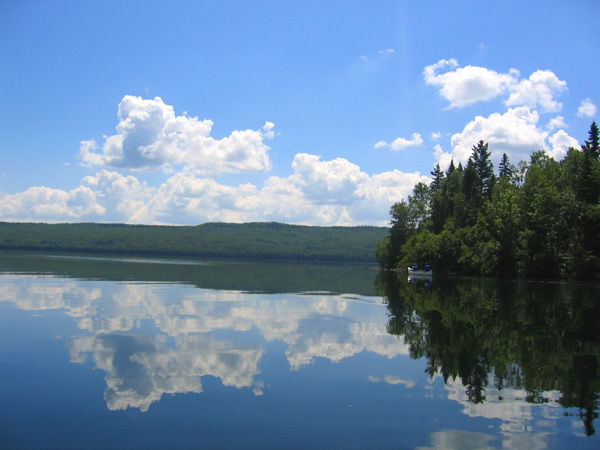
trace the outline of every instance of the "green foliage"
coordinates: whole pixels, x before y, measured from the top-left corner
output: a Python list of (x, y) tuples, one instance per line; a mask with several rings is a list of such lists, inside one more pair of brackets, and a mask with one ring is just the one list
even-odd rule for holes
[(12, 249), (140, 254), (151, 255), (222, 257), (316, 261), (373, 262), (376, 245), (388, 232), (388, 228), (374, 227), (314, 227), (290, 225), (278, 223), (252, 223), (244, 224), (210, 223), (197, 226), (155, 226), (87, 223), (69, 224), (12, 223), (0, 222), (0, 248)]
[[(464, 274), (507, 275), (523, 275), (533, 277), (596, 277), (600, 275), (600, 169), (598, 128), (595, 122), (591, 125), (589, 138), (581, 150), (571, 148), (564, 160), (557, 162), (542, 150), (532, 154), (529, 162), (521, 161), (515, 168), (505, 153), (500, 161), (499, 177), (494, 176), (488, 144), (481, 141), (475, 145), (465, 168), (460, 165), (456, 168), (453, 161), (444, 176), (438, 164), (431, 173), (434, 177), (430, 186), (418, 183), (406, 202), (396, 203), (393, 216), (390, 239), (381, 242), (376, 256), (383, 268), (394, 268), (430, 262), (436, 271), (451, 271)], [(398, 213), (395, 208), (402, 208), (403, 214)]]
[(388, 329), (390, 333), (402, 336), (409, 346), (411, 358), (427, 357), (427, 373), (432, 377), (441, 373), (445, 380), (460, 378), (467, 389), (468, 400), (474, 404), (486, 401), (486, 387), (493, 383), (498, 389), (511, 388), (526, 390), (525, 401), (534, 403), (544, 401), (543, 392), (553, 390), (561, 392), (560, 404), (566, 408), (579, 408), (586, 435), (595, 434), (594, 419), (598, 418), (600, 382), (600, 339), (597, 331), (600, 323), (599, 285), (589, 283), (530, 283), (523, 280), (512, 281), (497, 279), (453, 279), (437, 278), (429, 285), (406, 283), (406, 275), (382, 272), (376, 284), (379, 295), (387, 297), (389, 313)]

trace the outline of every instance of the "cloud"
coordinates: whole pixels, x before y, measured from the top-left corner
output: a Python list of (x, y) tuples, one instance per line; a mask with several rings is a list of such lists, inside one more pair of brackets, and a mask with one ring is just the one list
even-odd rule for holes
[(82, 164), (113, 168), (123, 168), (135, 171), (169, 170), (171, 166), (182, 164), (199, 174), (208, 175), (254, 171), (265, 171), (271, 168), (268, 152), (269, 148), (263, 140), (273, 138), (273, 123), (267, 122), (261, 130), (234, 131), (227, 137), (218, 140), (210, 137), (213, 122), (209, 120), (200, 120), (196, 117), (176, 116), (172, 106), (165, 104), (159, 96), (150, 100), (128, 95), (120, 102), (118, 110), (119, 123), (116, 128), (117, 134), (106, 137), (101, 149), (94, 140), (82, 141), (78, 158)]
[[(466, 106), (477, 102), (490, 100), (505, 92), (509, 86), (515, 84), (520, 72), (512, 68), (508, 74), (501, 74), (486, 68), (474, 66), (469, 66), (458, 68), (458, 63), (456, 59), (447, 60), (443, 59), (432, 65), (426, 66), (423, 72), (426, 84), (440, 87), (441, 95), (450, 102), (450, 108)], [(441, 69), (456, 69), (443, 73), (438, 73)]]
[(496, 165), (503, 153), (507, 153), (511, 160), (516, 163), (521, 160), (528, 160), (531, 153), (547, 147), (545, 141), (549, 133), (538, 128), (539, 114), (526, 106), (509, 109), (505, 114), (494, 113), (487, 117), (478, 116), (466, 125), (462, 132), (454, 134), (451, 139), (452, 151), (452, 156), (456, 162), (466, 163), (472, 152), (472, 148), (480, 139), (489, 143), (489, 148), (492, 153), (492, 159)]
[[(450, 108), (463, 107), (478, 102), (491, 100), (505, 93), (510, 93), (505, 102), (507, 106), (527, 106), (531, 108), (540, 107), (545, 112), (553, 112), (562, 110), (562, 104), (556, 101), (555, 97), (567, 90), (567, 82), (560, 80), (551, 70), (539, 70), (533, 73), (528, 79), (519, 80), (520, 74), (518, 70), (512, 68), (506, 73), (500, 73), (483, 67), (471, 66), (460, 67), (456, 59), (447, 60), (443, 59), (434, 64), (426, 66), (423, 72), (426, 84), (439, 87), (441, 95), (450, 102)], [(450, 69), (443, 73), (439, 73), (445, 69)]]
[(593, 117), (596, 113), (597, 110), (595, 105), (594, 104), (591, 99), (587, 98), (581, 102), (580, 106), (578, 109), (577, 115), (580, 117)]
[(33, 187), (21, 193), (0, 196), (0, 218), (4, 220), (61, 222), (86, 220), (108, 222), (147, 223), (150, 219), (146, 204), (153, 194), (154, 189), (148, 187), (132, 176), (125, 177), (116, 172), (102, 170), (94, 176), (85, 177), (78, 187), (68, 192), (62, 190), (45, 187)]
[[(296, 154), (291, 165), (292, 174), (288, 176), (270, 176), (262, 185), (250, 184), (228, 185), (217, 182), (214, 177), (224, 172), (263, 171), (271, 167), (265, 140), (276, 137), (273, 122), (268, 122), (259, 130), (234, 131), (226, 137), (217, 141), (210, 136), (212, 122), (185, 115), (176, 116), (172, 108), (157, 97), (151, 100), (126, 95), (119, 105), (116, 134), (106, 137), (101, 147), (93, 140), (81, 142), (79, 158), (83, 164), (102, 167), (96, 174), (85, 177), (75, 189), (68, 191), (39, 186), (20, 193), (0, 195), (0, 220), (21, 220), (63, 222), (85, 221), (188, 225), (215, 221), (226, 222), (276, 221), (309, 225), (387, 225), (389, 205), (406, 197), (418, 181), (428, 182), (429, 178), (419, 173), (405, 173), (397, 170), (369, 175), (345, 158), (326, 160), (317, 155), (306, 153)], [(124, 175), (107, 167), (126, 169), (137, 172), (162, 169), (169, 177), (154, 188), (135, 175)], [(398, 138), (389, 144), (384, 142), (376, 144), (396, 150), (424, 144), (420, 133), (413, 133), (412, 139)]]
[(444, 152), (440, 144), (436, 144), (434, 148), (434, 155), (435, 159), (440, 165), (441, 169), (445, 170), (449, 167), (451, 162), (453, 159), (453, 153)]
[(149, 199), (153, 196), (155, 189), (147, 186), (145, 182), (140, 182), (135, 176), (124, 176), (115, 171), (110, 171), (103, 169), (94, 176), (85, 177), (81, 182), (81, 186), (88, 188), (93, 191), (98, 202), (105, 211), (109, 212), (105, 218), (108, 221), (132, 223), (147, 223), (150, 217), (146, 204)]
[(564, 122), (564, 117), (560, 116), (558, 116), (550, 120), (546, 127), (547, 129), (551, 131), (555, 129), (564, 128), (568, 128), (568, 125)]
[(433, 140), (437, 140), (441, 138), (441, 133), (439, 132), (433, 132), (431, 135), (431, 139)]
[(548, 140), (552, 147), (548, 154), (558, 161), (565, 157), (570, 147), (576, 148), (580, 147), (578, 141), (574, 138), (570, 136), (563, 130), (560, 130), (548, 138)]
[(296, 155), (292, 164), (293, 169), (298, 176), (297, 180), (306, 198), (318, 204), (347, 204), (360, 197), (359, 186), (365, 182), (369, 177), (356, 165), (343, 158), (339, 158), (329, 161), (321, 161), (319, 156), (302, 153)]
[(387, 211), (390, 205), (408, 195), (417, 182), (430, 179), (417, 173), (405, 173), (398, 171), (386, 172), (369, 176), (357, 166), (342, 158), (326, 161), (321, 160), (320, 156), (301, 153), (295, 156), (292, 166), (294, 173), (288, 177), (273, 176), (267, 179), (263, 188), (259, 190), (254, 184), (243, 184), (236, 187), (223, 185), (211, 179), (198, 178), (191, 172), (177, 173), (161, 186), (147, 207), (156, 223), (198, 223), (210, 221), (244, 222), (255, 221), (277, 221), (315, 225), (387, 224), (388, 220)]
[(382, 148), (389, 147), (393, 150), (398, 151), (403, 150), (409, 147), (416, 147), (422, 145), (423, 141), (422, 136), (418, 133), (413, 133), (412, 139), (408, 139), (400, 137), (389, 143), (382, 141), (377, 142), (374, 147), (376, 149)]
[(47, 187), (32, 187), (21, 193), (0, 195), (0, 218), (5, 220), (36, 221), (41, 220), (51, 222), (56, 222), (87, 218), (91, 220), (101, 217), (107, 210), (99, 204), (95, 193), (87, 187), (81, 186), (68, 192)]
[(552, 72), (548, 70), (538, 70), (531, 75), (528, 80), (523, 80), (516, 84), (509, 86), (511, 93), (509, 97), (505, 102), (507, 106), (515, 106), (524, 105), (533, 108), (540, 106), (544, 112), (553, 112), (562, 110), (562, 104), (556, 101), (554, 97), (567, 90), (567, 83), (561, 80)]
[(430, 182), (428, 177), (417, 172), (407, 173), (396, 170), (370, 175), (362, 171), (360, 167), (343, 158), (323, 160), (317, 155), (302, 153), (296, 155), (292, 164), (293, 173), (286, 177), (270, 176), (261, 187), (248, 183), (232, 186), (219, 183), (213, 179), (199, 176), (192, 170), (185, 169), (171, 176), (157, 188), (149, 186), (132, 175), (125, 176), (117, 172), (104, 169), (94, 175), (83, 178), (79, 186), (69, 192), (45, 187), (33, 187), (21, 193), (0, 195), (0, 220), (23, 221), (75, 222), (82, 221), (190, 225), (207, 222), (235, 222), (274, 221), (312, 225), (385, 225), (389, 223), (388, 211), (391, 204), (407, 197), (417, 182)]
[[(492, 155), (492, 160), (497, 167), (503, 153), (507, 154), (512, 162), (516, 163), (522, 160), (528, 160), (532, 152), (544, 149), (558, 161), (564, 157), (569, 147), (578, 147), (578, 141), (561, 129), (552, 135), (538, 126), (539, 118), (538, 112), (531, 110), (526, 106), (509, 109), (505, 114), (494, 113), (487, 117), (478, 116), (466, 125), (462, 132), (454, 134), (451, 139), (452, 153), (444, 152), (440, 146), (436, 146), (435, 157), (442, 167), (447, 167), (452, 157), (456, 163), (460, 162), (465, 164), (472, 153), (472, 147), (480, 140), (487, 142)], [(550, 121), (546, 128), (550, 130), (556, 127), (565, 125), (562, 117), (558, 116)]]
[(389, 48), (383, 50), (379, 50), (379, 54), (386, 55), (393, 54), (395, 53), (395, 49)]
[(220, 184), (211, 179), (203, 178), (198, 178), (191, 172), (182, 172), (176, 174), (161, 185), (156, 194), (148, 205), (155, 222), (164, 223), (176, 223), (191, 224), (215, 221), (234, 222), (245, 222), (245, 213), (244, 208), (240, 206), (248, 196), (255, 194), (256, 188), (250, 184), (234, 187)]

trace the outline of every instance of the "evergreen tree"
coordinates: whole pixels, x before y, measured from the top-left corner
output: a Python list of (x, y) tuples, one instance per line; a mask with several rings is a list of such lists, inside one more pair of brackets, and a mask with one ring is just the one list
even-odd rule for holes
[(463, 173), (462, 186), (462, 192), (469, 203), (474, 196), (477, 190), (477, 186), (478, 182), (477, 178), (477, 171), (473, 159), (469, 159)]
[(599, 144), (600, 136), (600, 131), (595, 121), (593, 121), (590, 128), (589, 134), (589, 138), (582, 147), (583, 152), (588, 156), (593, 159), (598, 160), (600, 156), (600, 142)]
[(433, 191), (438, 191), (441, 187), (442, 182), (444, 178), (444, 173), (441, 169), (439, 163), (437, 163), (432, 172), (430, 172), (433, 177), (433, 181), (431, 182), (430, 187)]
[(462, 225), (472, 226), (476, 221), (478, 212), (481, 206), (482, 197), (481, 196), (477, 171), (475, 164), (472, 158), (467, 161), (467, 165), (463, 172), (462, 183), (462, 193), (464, 197), (464, 205), (458, 212), (457, 210), (458, 216), (457, 218)]
[(509, 159), (506, 153), (503, 153), (503, 155), (499, 165), (499, 175), (500, 179), (505, 177), (511, 179), (515, 171), (515, 169), (513, 165), (509, 162)]
[(483, 196), (489, 196), (491, 193), (491, 189), (494, 180), (493, 165), (490, 158), (491, 154), (488, 149), (488, 144), (481, 140), (472, 148), (473, 152), (471, 158), (472, 158), (477, 175), (477, 185), (480, 191)]
[(453, 173), (456, 169), (456, 167), (454, 163), (454, 160), (452, 159), (447, 171), (446, 172), (446, 176), (448, 176)]

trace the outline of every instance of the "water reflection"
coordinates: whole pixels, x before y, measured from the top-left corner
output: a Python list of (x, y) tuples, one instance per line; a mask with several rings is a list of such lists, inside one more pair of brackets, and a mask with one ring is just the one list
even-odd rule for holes
[(260, 372), (258, 366), (263, 353), (262, 349), (236, 342), (218, 341), (207, 335), (186, 336), (178, 338), (176, 348), (168, 348), (158, 339), (152, 339), (146, 335), (102, 335), (75, 337), (69, 340), (70, 361), (83, 364), (90, 353), (96, 367), (106, 372), (107, 389), (104, 396), (109, 410), (117, 410), (132, 407), (146, 412), (152, 403), (159, 400), (163, 394), (194, 393), (202, 393), (201, 377), (209, 375), (219, 378), (225, 386), (252, 389), (255, 395), (262, 395), (263, 382), (255, 379)]
[[(354, 390), (335, 399), (348, 410), (360, 398), (368, 398), (373, 406), (360, 420), (373, 416), (371, 427), (378, 428), (377, 409), (384, 404), (395, 404), (383, 414), (406, 409), (403, 421), (411, 416), (427, 418), (411, 424), (429, 434), (411, 448), (550, 448), (558, 435), (594, 435), (600, 388), (598, 323), (600, 311), (598, 286), (474, 280), (406, 280), (405, 276), (359, 269), (282, 265), (278, 271), (279, 281), (268, 274), (267, 289), (260, 289), (259, 275), (273, 266), (231, 265), (224, 273), (233, 280), (227, 289), (226, 278), (210, 279), (218, 270), (210, 264), (149, 263), (153, 271), (145, 272), (136, 263), (117, 261), (114, 268), (103, 258), (96, 278), (87, 259), (60, 259), (56, 269), (43, 257), (28, 271), (26, 263), (14, 258), (8, 262), (0, 260), (3, 268), (0, 299), (26, 311), (63, 311), (78, 327), (67, 340), (70, 364), (99, 369), (104, 379), (104, 399), (108, 410), (155, 411), (157, 402), (166, 395), (194, 393), (203, 401), (209, 391), (206, 377), (219, 380), (222, 386), (242, 390), (253, 399), (265, 399), (293, 376), (314, 373), (319, 363), (327, 362), (327, 369), (346, 363), (344, 373), (333, 378), (335, 388)], [(274, 378), (270, 372), (274, 345), (280, 349), (288, 379)], [(455, 410), (465, 420), (486, 421), (479, 427), (456, 425)], [(362, 279), (360, 288), (343, 290), (344, 278)], [(321, 268), (321, 274), (301, 288), (301, 277)], [(420, 362), (417, 370), (409, 369), (409, 357)], [(352, 360), (367, 362), (364, 367), (353, 366)], [(249, 270), (235, 278), (241, 266)], [(311, 396), (328, 395), (316, 389)], [(177, 267), (183, 272), (177, 283)]]
[[(498, 402), (505, 402), (497, 411), (516, 413), (511, 419), (496, 413), (491, 417), (503, 418), (507, 430), (524, 429), (523, 421), (531, 404), (544, 404), (577, 409), (586, 435), (596, 434), (594, 420), (598, 417), (600, 384), (600, 337), (598, 333), (600, 322), (600, 292), (597, 285), (573, 285), (562, 283), (511, 282), (506, 280), (463, 280), (449, 279), (427, 285), (405, 284), (392, 274), (382, 273), (378, 281), (379, 292), (388, 298), (388, 306), (391, 314), (388, 323), (390, 333), (405, 337), (412, 358), (427, 358), (426, 371), (430, 377), (442, 376), (448, 387), (459, 380), (465, 395), (455, 393), (450, 397), (466, 405), (465, 414), (486, 417)], [(506, 403), (516, 389), (519, 412), (507, 407)]]
[[(107, 389), (105, 395), (109, 409), (138, 408), (144, 412), (165, 393), (202, 392), (201, 377), (209, 375), (219, 378), (225, 386), (250, 389), (257, 395), (262, 394), (263, 382), (257, 379), (265, 342), (280, 341), (286, 344), (285, 354), (291, 370), (297, 370), (323, 357), (335, 363), (366, 350), (390, 358), (409, 352), (402, 340), (389, 334), (385, 326), (386, 309), (380, 299), (353, 295), (309, 294), (291, 294), (268, 295), (231, 291), (195, 289), (184, 286), (141, 283), (116, 283), (104, 281), (88, 281), (84, 283), (67, 279), (25, 277), (6, 273), (0, 291), (1, 297), (26, 310), (62, 309), (75, 320), (79, 328), (92, 334), (72, 337), (69, 341), (71, 362), (84, 363), (90, 354), (96, 367), (106, 372)], [(138, 334), (145, 324), (152, 327), (152, 335)]]

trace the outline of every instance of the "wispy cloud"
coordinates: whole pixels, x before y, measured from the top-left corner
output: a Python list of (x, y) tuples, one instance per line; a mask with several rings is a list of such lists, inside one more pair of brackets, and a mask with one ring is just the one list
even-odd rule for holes
[(400, 137), (389, 143), (382, 141), (377, 142), (374, 147), (376, 149), (388, 147), (393, 150), (398, 151), (403, 150), (410, 147), (417, 147), (423, 145), (423, 139), (419, 133), (413, 133), (411, 139)]
[(551, 119), (546, 126), (547, 129), (551, 131), (557, 129), (564, 128), (568, 128), (568, 126), (565, 121), (563, 116), (558, 116), (556, 117)]

